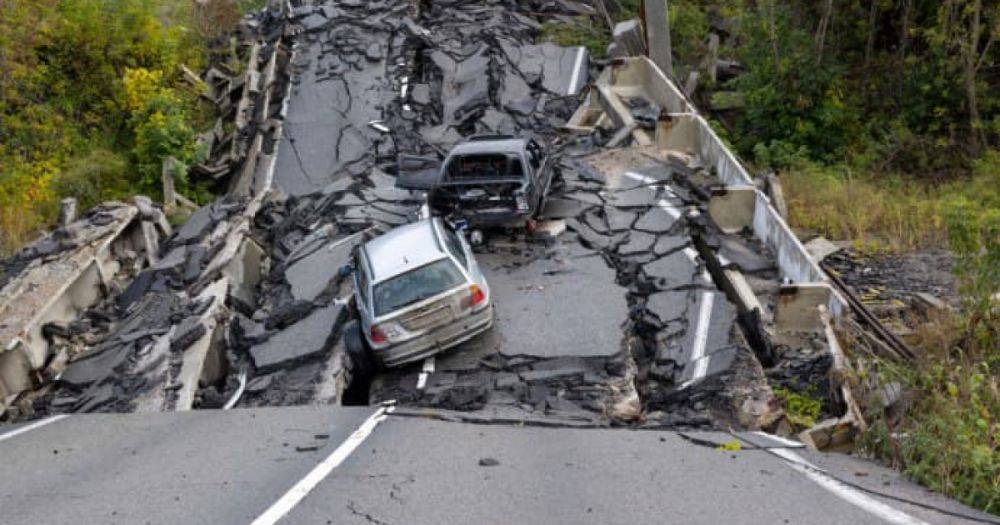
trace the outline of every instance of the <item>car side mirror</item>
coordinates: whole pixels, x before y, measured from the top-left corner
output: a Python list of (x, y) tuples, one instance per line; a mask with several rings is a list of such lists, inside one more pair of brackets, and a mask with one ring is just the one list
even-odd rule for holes
[(354, 265), (350, 263), (344, 265), (339, 268), (338, 273), (340, 276), (345, 278), (349, 276), (354, 273)]

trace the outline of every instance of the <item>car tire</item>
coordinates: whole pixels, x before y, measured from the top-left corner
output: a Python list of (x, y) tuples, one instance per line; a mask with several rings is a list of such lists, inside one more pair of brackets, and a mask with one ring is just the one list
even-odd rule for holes
[(355, 379), (370, 378), (376, 374), (378, 368), (370, 349), (367, 344), (362, 333), (360, 323), (356, 320), (352, 320), (345, 326), (344, 333), (344, 342), (345, 350), (351, 362), (352, 372), (355, 376)]

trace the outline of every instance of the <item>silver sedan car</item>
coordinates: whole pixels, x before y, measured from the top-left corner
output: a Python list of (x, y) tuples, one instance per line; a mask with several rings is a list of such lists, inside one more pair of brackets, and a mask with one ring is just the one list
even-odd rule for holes
[(359, 322), (350, 325), (345, 333), (345, 345), (356, 367), (360, 365), (363, 373), (373, 371), (375, 366), (393, 367), (420, 360), (455, 346), (490, 328), (494, 318), (490, 289), (465, 239), (439, 218), (430, 218), (396, 228), (361, 245), (356, 253), (354, 263), (354, 296)]

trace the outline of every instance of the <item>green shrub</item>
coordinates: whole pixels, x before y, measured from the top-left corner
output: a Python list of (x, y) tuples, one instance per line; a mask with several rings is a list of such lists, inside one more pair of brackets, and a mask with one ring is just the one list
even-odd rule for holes
[(606, 56), (607, 47), (612, 40), (604, 22), (595, 20), (588, 17), (579, 17), (569, 24), (558, 22), (547, 22), (543, 24), (538, 38), (539, 42), (550, 42), (562, 46), (585, 46), (592, 58), (602, 58)]
[(776, 397), (782, 401), (786, 415), (790, 423), (799, 428), (808, 428), (813, 426), (820, 415), (822, 410), (822, 401), (813, 397), (808, 393), (796, 392), (785, 388), (775, 387), (773, 390)]
[(101, 202), (119, 198), (130, 193), (130, 183), (136, 182), (130, 172), (127, 160), (121, 156), (105, 149), (94, 149), (83, 157), (71, 160), (67, 164), (67, 169), (57, 176), (55, 183), (56, 194), (60, 197), (75, 197), (78, 201), (79, 210), (85, 210)]

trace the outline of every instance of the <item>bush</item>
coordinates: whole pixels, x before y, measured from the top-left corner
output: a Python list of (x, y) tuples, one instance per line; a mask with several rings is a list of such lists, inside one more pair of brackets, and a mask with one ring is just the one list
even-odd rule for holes
[(135, 179), (130, 173), (127, 160), (121, 156), (105, 149), (96, 149), (81, 157), (67, 162), (67, 169), (56, 178), (54, 188), (59, 197), (75, 197), (78, 201), (78, 206), (81, 211), (107, 200), (118, 198), (129, 193), (130, 185)]
[(1000, 302), (995, 295), (1000, 289), (1000, 173), (996, 168), (1000, 155), (995, 151), (987, 154), (975, 165), (976, 177), (966, 186), (953, 190), (943, 206), (950, 243), (957, 256), (957, 270), (964, 299), (960, 313), (932, 320), (918, 329), (916, 343), (919, 356), (915, 363), (878, 362), (877, 371), (879, 384), (898, 383), (908, 392), (907, 398), (912, 400), (899, 421), (893, 422), (882, 414), (877, 414), (866, 440), (869, 449), (894, 461), (919, 482), (987, 512), (1000, 514), (1000, 349)]
[[(4, 70), (0, 78), (0, 221), (0, 249), (10, 252), (55, 218), (58, 196), (70, 194), (80, 198), (83, 207), (98, 199), (121, 197), (136, 191), (149, 192), (159, 187), (159, 159), (172, 154), (187, 162), (198, 159), (193, 147), (194, 130), (198, 125), (197, 96), (188, 92), (179, 69), (182, 63), (197, 71), (206, 62), (206, 43), (198, 33), (187, 28), (195, 21), (191, 0), (40, 0), (32, 2), (0, 2), (0, 52)], [(141, 71), (145, 77), (126, 79), (127, 72)], [(230, 0), (217, 0), (211, 3), (231, 4)], [(126, 83), (133, 83), (126, 95)]]
[[(199, 151), (196, 144), (196, 132), (190, 123), (185, 102), (175, 91), (162, 85), (162, 72), (139, 68), (127, 70), (123, 79), (124, 91), (124, 103), (131, 114), (130, 122), (134, 136), (134, 145), (132, 152), (142, 187), (152, 189), (159, 187), (163, 161), (172, 156), (185, 165), (200, 162), (204, 157), (204, 152)], [(182, 172), (176, 181), (178, 190), (183, 191), (188, 185), (188, 181)]]

